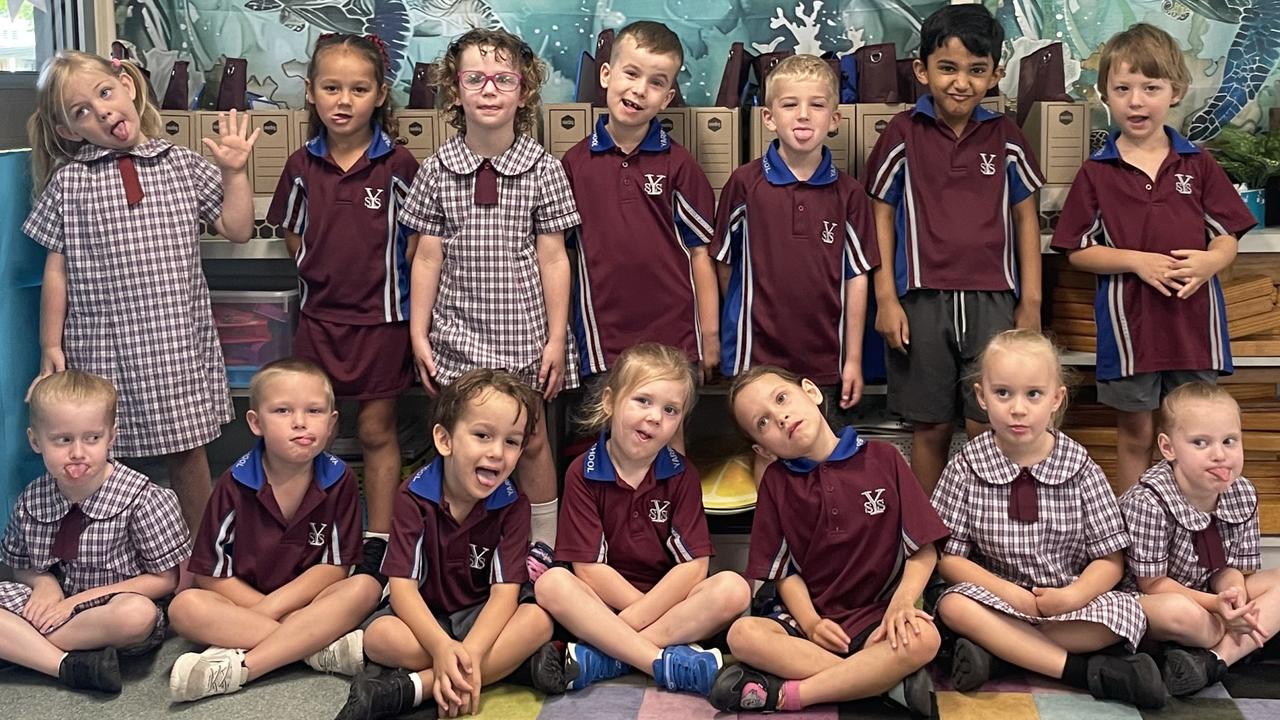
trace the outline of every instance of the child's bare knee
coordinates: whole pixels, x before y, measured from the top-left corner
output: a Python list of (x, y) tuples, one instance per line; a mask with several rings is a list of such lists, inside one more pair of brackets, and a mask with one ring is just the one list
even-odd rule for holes
[(127, 639), (140, 642), (148, 637), (154, 630), (157, 617), (157, 608), (153, 601), (141, 595), (130, 593), (113, 599), (107, 606), (110, 610), (110, 620), (115, 630)]
[(170, 603), (168, 610), (168, 618), (173, 628), (181, 634), (187, 629), (198, 624), (200, 620), (201, 608), (203, 604), (200, 594), (206, 591), (196, 589), (192, 589), (177, 594)]
[(553, 614), (559, 612), (575, 588), (575, 576), (564, 567), (552, 567), (540, 576), (534, 586), (536, 599), (538, 604)]
[(753, 617), (744, 617), (735, 621), (730, 627), (727, 634), (727, 639), (731, 652), (735, 654), (741, 653), (742, 649), (752, 647), (758, 643), (760, 639), (770, 632), (763, 623), (774, 623), (772, 619)]
[(927, 665), (935, 658), (939, 650), (941, 642), (940, 635), (933, 623), (922, 622), (919, 635), (911, 634), (910, 643), (905, 646), (907, 656), (914, 667), (918, 668)]
[(749, 585), (743, 577), (737, 573), (730, 571), (723, 571), (710, 578), (712, 585), (708, 589), (711, 593), (718, 610), (717, 614), (726, 617), (733, 617), (739, 615), (749, 606), (751, 599), (751, 593)]
[(959, 632), (966, 632), (972, 629), (977, 613), (977, 603), (967, 597), (954, 593), (948, 593), (941, 598), (937, 605), (937, 613), (946, 623), (949, 627)]

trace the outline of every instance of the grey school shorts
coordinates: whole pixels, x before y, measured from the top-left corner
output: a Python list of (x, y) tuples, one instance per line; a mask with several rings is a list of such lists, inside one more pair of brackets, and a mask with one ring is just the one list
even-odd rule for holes
[(1217, 370), (1188, 371), (1178, 370), (1141, 373), (1113, 380), (1097, 382), (1097, 395), (1099, 402), (1120, 411), (1127, 412), (1146, 412), (1158, 409), (1163, 398), (1180, 385), (1192, 382), (1202, 382), (1216, 384), (1218, 376)]
[[(449, 637), (456, 641), (462, 642), (471, 630), (486, 603), (482, 602), (450, 613), (433, 613), (434, 618)], [(366, 618), (359, 627), (366, 631), (372, 623), (379, 618), (386, 616), (396, 616), (388, 599), (381, 606)], [(518, 604), (532, 603), (536, 602), (532, 583), (526, 582), (521, 584), (518, 599)]]
[(887, 349), (888, 407), (909, 422), (936, 424), (953, 422), (962, 410), (965, 418), (984, 423), (989, 420), (977, 402), (972, 388), (974, 363), (992, 336), (1013, 327), (1017, 299), (1011, 291), (944, 291), (921, 289), (909, 292), (899, 300), (908, 319), (909, 341), (906, 353)]

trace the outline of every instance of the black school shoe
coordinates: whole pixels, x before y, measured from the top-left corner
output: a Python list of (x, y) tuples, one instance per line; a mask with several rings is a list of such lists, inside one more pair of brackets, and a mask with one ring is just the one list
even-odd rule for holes
[(709, 703), (718, 710), (729, 712), (767, 712), (777, 709), (778, 695), (784, 682), (781, 678), (751, 668), (739, 663), (722, 667), (714, 679), (708, 698)]
[(59, 680), (65, 685), (73, 689), (93, 690), (115, 694), (121, 692), (122, 684), (117, 653), (113, 646), (98, 650), (82, 651), (70, 651), (63, 659), (59, 667)]
[(1149, 654), (1139, 653), (1125, 656), (1094, 655), (1089, 658), (1087, 666), (1088, 689), (1095, 698), (1117, 700), (1132, 704), (1141, 709), (1158, 709), (1165, 706), (1168, 692), (1162, 680), (1159, 668)]
[(1216, 655), (1207, 649), (1179, 646), (1172, 646), (1166, 650), (1161, 669), (1162, 676), (1170, 694), (1176, 697), (1191, 695), (1208, 686), (1218, 682), (1227, 672), (1227, 664)]
[(353, 679), (346, 702), (334, 720), (373, 720), (396, 717), (413, 709), (414, 685), (407, 672), (401, 670), (387, 671), (379, 666), (371, 664)]
[(950, 675), (954, 690), (961, 692), (967, 692), (978, 689), (990, 679), (993, 657), (989, 652), (965, 638), (958, 638), (955, 643), (952, 658)]
[(375, 579), (381, 587), (385, 588), (388, 582), (387, 577), (379, 571), (387, 549), (387, 541), (377, 537), (367, 537), (363, 539), (361, 556), (353, 574), (364, 574), (369, 575)]
[(563, 694), (566, 690), (570, 679), (566, 677), (566, 649), (564, 643), (547, 642), (536, 651), (530, 658), (528, 662), (528, 669), (532, 687), (545, 695), (554, 695)]

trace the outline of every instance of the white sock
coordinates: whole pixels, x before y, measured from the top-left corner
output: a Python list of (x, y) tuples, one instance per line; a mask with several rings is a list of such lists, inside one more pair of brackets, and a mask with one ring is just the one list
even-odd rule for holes
[(531, 543), (542, 542), (548, 546), (554, 548), (557, 529), (558, 500), (553, 500), (548, 502), (531, 504)]
[(417, 672), (408, 674), (414, 686), (414, 691), (413, 706), (417, 707), (422, 704), (424, 691), (423, 684), (419, 674)]
[(380, 539), (385, 542), (389, 542), (389, 533), (382, 533), (378, 532), (366, 531), (364, 534), (364, 539)]

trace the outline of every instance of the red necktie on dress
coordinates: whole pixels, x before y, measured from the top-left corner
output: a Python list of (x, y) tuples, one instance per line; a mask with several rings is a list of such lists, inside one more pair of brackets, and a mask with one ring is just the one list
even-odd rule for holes
[(51, 551), (51, 555), (65, 562), (78, 559), (79, 540), (84, 528), (85, 518), (79, 504), (72, 504), (69, 510), (63, 518), (55, 535)]
[(1227, 567), (1227, 561), (1221, 537), (1216, 524), (1216, 520), (1211, 517), (1209, 525), (1204, 529), (1194, 532), (1194, 543), (1198, 558), (1199, 565), (1207, 570), (1214, 571)]
[(124, 188), (128, 206), (137, 206), (143, 198), (144, 194), (138, 178), (133, 159), (130, 155), (119, 155), (118, 160), (118, 165)]
[(1038, 506), (1036, 480), (1028, 468), (1022, 468), (1019, 474), (1012, 482), (1008, 509), (1008, 515), (1010, 519), (1031, 523), (1038, 521)]
[(498, 205), (498, 173), (488, 159), (482, 161), (476, 173), (476, 177), (474, 193), (474, 204), (482, 206)]

